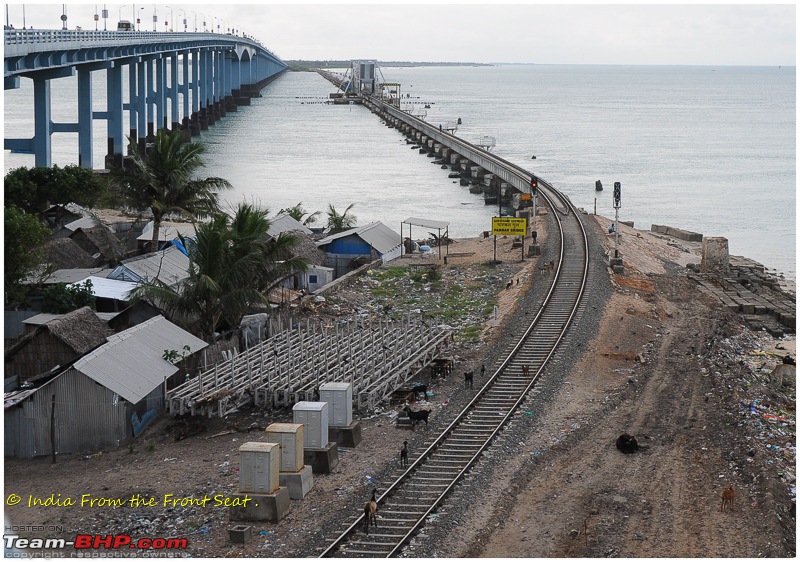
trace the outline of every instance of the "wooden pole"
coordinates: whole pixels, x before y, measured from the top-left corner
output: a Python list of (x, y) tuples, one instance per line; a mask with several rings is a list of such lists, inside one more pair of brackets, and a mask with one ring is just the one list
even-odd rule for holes
[(50, 434), (51, 445), (52, 453), (52, 463), (55, 464), (56, 462), (56, 442), (55, 444), (56, 437), (55, 414), (56, 397), (54, 393), (51, 398)]

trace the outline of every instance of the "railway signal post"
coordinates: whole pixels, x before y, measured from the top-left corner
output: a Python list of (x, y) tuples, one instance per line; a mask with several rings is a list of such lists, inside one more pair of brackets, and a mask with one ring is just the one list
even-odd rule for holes
[(615, 215), (615, 258), (619, 258), (618, 242), (619, 238), (619, 209), (621, 206), (621, 182), (614, 182), (613, 197), (614, 201)]

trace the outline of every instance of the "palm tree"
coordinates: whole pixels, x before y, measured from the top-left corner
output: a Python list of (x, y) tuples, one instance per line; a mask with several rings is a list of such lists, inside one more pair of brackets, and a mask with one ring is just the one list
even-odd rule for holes
[(153, 249), (157, 249), (159, 229), (164, 216), (179, 212), (192, 220), (208, 217), (218, 210), (218, 190), (232, 188), (231, 183), (219, 177), (198, 178), (194, 177), (203, 165), (201, 157), (206, 149), (205, 145), (192, 141), (179, 131), (168, 133), (162, 129), (156, 135), (153, 145), (144, 151), (129, 137), (129, 156), (124, 167), (112, 167), (109, 180), (112, 187), (116, 188), (128, 203), (139, 210), (150, 209), (153, 216)]
[(354, 227), (358, 219), (352, 214), (348, 215), (354, 204), (350, 204), (341, 215), (337, 211), (332, 204), (329, 204), (328, 217), (327, 226), (331, 228), (331, 234), (335, 234)]
[(181, 239), (189, 251), (190, 263), (189, 276), (177, 290), (158, 283), (138, 286), (133, 293), (133, 298), (145, 298), (157, 304), (169, 318), (210, 342), (216, 332), (236, 327), (252, 305), (267, 303), (267, 293), (291, 275), (308, 267), (302, 260), (290, 256), (291, 249), (298, 241), (293, 235), (281, 235), (271, 240), (267, 235), (270, 224), (267, 211), (242, 202), (232, 216), (220, 213), (207, 222), (198, 225), (196, 239)]
[[(280, 213), (286, 213), (299, 222), (307, 226), (316, 222), (316, 217), (322, 213), (318, 211), (309, 214), (302, 206), (302, 202), (294, 206), (281, 210)], [(307, 218), (303, 219), (304, 215)]]

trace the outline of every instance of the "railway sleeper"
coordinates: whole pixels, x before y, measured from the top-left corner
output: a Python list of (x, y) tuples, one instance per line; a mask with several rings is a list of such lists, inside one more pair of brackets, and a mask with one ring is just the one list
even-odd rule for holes
[(368, 555), (373, 558), (377, 558), (378, 556), (385, 557), (390, 552), (386, 550), (357, 550), (348, 548), (344, 551), (348, 554), (364, 554)]
[(448, 483), (452, 483), (452, 478), (440, 477), (416, 477), (415, 481), (419, 482), (420, 481), (425, 482), (425, 483), (429, 482), (433, 483), (443, 481)]
[[(372, 531), (369, 536), (372, 538), (380, 538), (391, 539), (395, 540), (401, 538), (405, 536), (404, 534), (397, 534), (379, 533)], [(379, 545), (384, 545), (387, 543), (373, 543)], [(362, 544), (371, 544), (369, 543), (359, 543)]]
[(473, 455), (480, 449), (480, 445), (475, 445), (471, 446), (465, 446), (457, 447), (449, 446), (441, 448), (436, 452), (443, 454), (468, 455)]
[[(420, 506), (419, 502), (414, 501), (413, 503), (401, 503), (393, 502), (389, 507), (393, 508), (396, 507), (403, 507), (412, 508), (420, 510), (424, 510), (428, 509), (424, 506)], [(403, 498), (410, 501), (415, 498)]]
[(461, 455), (457, 455), (453, 453), (443, 453), (436, 450), (436, 454), (433, 459), (439, 459), (443, 457), (446, 459), (461, 459), (471, 457), (474, 453), (468, 454), (470, 453), (465, 453)]
[(527, 379), (518, 383), (497, 386), (497, 385), (491, 387), (482, 398), (481, 402), (487, 399), (508, 399), (518, 395), (530, 384), (531, 380)]
[(418, 518), (418, 517), (426, 512), (426, 510), (422, 509), (415, 511), (393, 510), (390, 509), (388, 510), (384, 508), (383, 510), (384, 517), (388, 515), (395, 516), (409, 516)]
[(471, 433), (465, 433), (464, 429), (456, 430), (460, 432), (458, 435), (461, 436), (467, 435), (476, 437), (477, 438), (485, 440), (494, 430), (493, 428), (488, 428), (488, 427), (480, 431), (473, 430)]
[(417, 517), (408, 518), (392, 517), (379, 517), (379, 522), (384, 522), (384, 521), (388, 522), (401, 523), (415, 523), (420, 519)]
[(432, 460), (423, 464), (422, 464), (414, 474), (419, 475), (428, 474), (428, 473), (441, 475), (443, 474), (452, 473), (456, 471), (462, 463), (454, 466), (452, 463), (448, 464), (440, 464)]

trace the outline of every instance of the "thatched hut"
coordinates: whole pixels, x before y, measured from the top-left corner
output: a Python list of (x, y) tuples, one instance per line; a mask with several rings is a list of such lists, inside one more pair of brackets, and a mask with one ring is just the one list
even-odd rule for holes
[(97, 266), (100, 261), (84, 249), (75, 241), (69, 238), (58, 238), (48, 241), (45, 245), (48, 264), (52, 270), (79, 268), (89, 268)]
[(73, 240), (84, 250), (91, 255), (105, 263), (115, 264), (122, 258), (125, 251), (124, 244), (118, 240), (113, 232), (108, 228), (104, 226), (96, 226), (92, 227), (82, 227), (75, 230), (69, 237)]
[(20, 381), (32, 381), (48, 376), (55, 367), (66, 364), (105, 342), (113, 332), (104, 321), (99, 318), (91, 308), (84, 307), (42, 325), (23, 337), (12, 347), (5, 352), (5, 377), (18, 376)]

